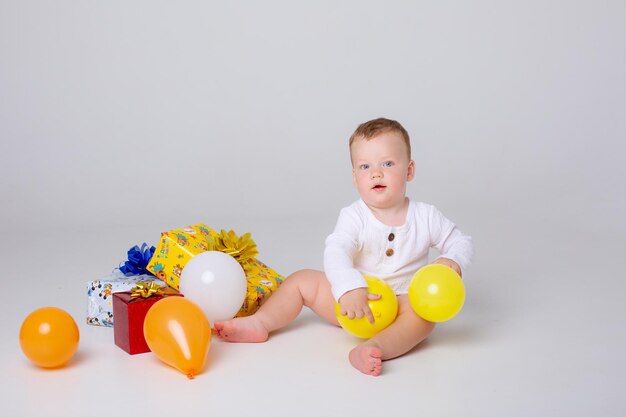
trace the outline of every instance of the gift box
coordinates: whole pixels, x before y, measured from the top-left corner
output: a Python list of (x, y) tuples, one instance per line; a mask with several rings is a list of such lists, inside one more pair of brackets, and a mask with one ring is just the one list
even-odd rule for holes
[(129, 354), (136, 354), (148, 352), (150, 351), (144, 336), (143, 327), (146, 315), (151, 307), (158, 301), (165, 297), (172, 296), (181, 296), (183, 295), (168, 287), (163, 288), (152, 283), (138, 283), (131, 291), (119, 292), (113, 294), (113, 314), (115, 318), (114, 329), (114, 343)]
[(117, 292), (128, 291), (135, 286), (138, 282), (147, 281), (152, 281), (161, 286), (165, 285), (162, 281), (151, 275), (146, 274), (129, 276), (124, 275), (120, 270), (117, 269), (109, 275), (87, 283), (87, 316), (86, 320), (87, 324), (109, 327), (113, 327), (114, 323), (114, 317), (112, 295)]
[(283, 282), (284, 278), (275, 271), (257, 259), (251, 259), (244, 268), (247, 280), (247, 287), (246, 296), (243, 305), (235, 317), (242, 317), (252, 315), (259, 309), (262, 304)]
[(153, 256), (148, 264), (147, 269), (174, 289), (179, 290), (180, 276), (183, 268), (192, 257), (208, 250), (212, 240), (212, 234), (216, 233), (201, 223), (196, 225), (161, 233), (161, 237)]
[(232, 256), (242, 265), (247, 279), (247, 293), (243, 304), (236, 317), (246, 316), (254, 313), (260, 306), (280, 285), (285, 280), (282, 276), (259, 260), (254, 257), (258, 254), (256, 246), (249, 233), (239, 237), (232, 231), (222, 231), (218, 233), (204, 224), (197, 224), (183, 228), (161, 233), (161, 238), (152, 258), (148, 264), (147, 269), (174, 289), (178, 290), (182, 271), (187, 262), (195, 255), (210, 250), (219, 250)]

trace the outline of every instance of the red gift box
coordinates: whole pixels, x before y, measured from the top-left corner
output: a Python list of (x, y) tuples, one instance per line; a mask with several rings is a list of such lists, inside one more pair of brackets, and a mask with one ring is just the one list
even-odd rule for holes
[(135, 298), (131, 297), (132, 292), (118, 292), (113, 294), (114, 339), (115, 344), (130, 354), (137, 354), (151, 351), (145, 340), (143, 329), (145, 318), (149, 309), (158, 301), (167, 296), (183, 296), (180, 293), (170, 288), (162, 288), (162, 294), (154, 294), (146, 298), (139, 297)]

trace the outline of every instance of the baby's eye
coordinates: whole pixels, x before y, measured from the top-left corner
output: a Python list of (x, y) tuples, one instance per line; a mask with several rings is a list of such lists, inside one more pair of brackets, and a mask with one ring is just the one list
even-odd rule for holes
[(369, 164), (363, 164), (358, 167), (362, 170), (366, 170), (369, 169)]
[(392, 167), (394, 165), (393, 161), (387, 161), (383, 163), (383, 167)]

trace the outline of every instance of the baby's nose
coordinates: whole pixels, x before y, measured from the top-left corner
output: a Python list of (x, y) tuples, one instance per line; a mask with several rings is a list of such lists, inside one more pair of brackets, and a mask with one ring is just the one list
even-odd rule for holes
[(374, 178), (378, 178), (382, 177), (382, 171), (379, 169), (372, 169), (371, 172), (371, 177)]

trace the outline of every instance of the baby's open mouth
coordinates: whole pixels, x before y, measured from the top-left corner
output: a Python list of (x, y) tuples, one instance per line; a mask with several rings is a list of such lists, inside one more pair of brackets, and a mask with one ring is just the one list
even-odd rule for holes
[(380, 191), (385, 189), (387, 187), (383, 185), (378, 184), (380, 185), (376, 185), (372, 188), (375, 190)]

